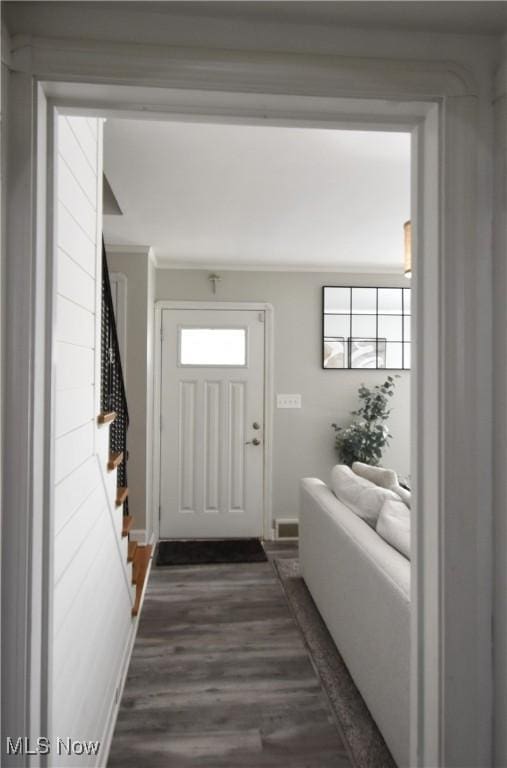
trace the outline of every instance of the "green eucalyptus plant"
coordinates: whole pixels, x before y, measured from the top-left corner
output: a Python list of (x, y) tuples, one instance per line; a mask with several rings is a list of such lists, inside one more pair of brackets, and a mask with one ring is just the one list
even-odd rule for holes
[(392, 436), (386, 423), (390, 413), (389, 406), (389, 399), (394, 395), (395, 381), (393, 376), (388, 376), (384, 383), (370, 388), (362, 384), (358, 391), (361, 406), (350, 414), (354, 417), (353, 423), (346, 427), (331, 424), (336, 433), (335, 442), (335, 447), (342, 463), (351, 466), (353, 462), (358, 461), (375, 466), (380, 462), (384, 448), (389, 444), (389, 440)]

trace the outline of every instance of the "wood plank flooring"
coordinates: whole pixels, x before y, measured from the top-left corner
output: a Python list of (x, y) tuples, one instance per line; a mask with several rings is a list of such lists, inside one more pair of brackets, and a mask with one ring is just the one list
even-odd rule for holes
[(325, 695), (318, 680), (271, 563), (152, 568), (134, 650), (108, 763), (109, 768), (275, 768), (350, 768), (350, 762)]

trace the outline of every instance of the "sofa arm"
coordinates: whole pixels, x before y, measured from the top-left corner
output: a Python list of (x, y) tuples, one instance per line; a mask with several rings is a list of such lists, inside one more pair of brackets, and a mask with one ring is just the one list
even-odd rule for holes
[(302, 575), (335, 643), (399, 766), (407, 766), (409, 761), (409, 725), (410, 633), (410, 562), (388, 544), (369, 526), (340, 501), (323, 482), (315, 478), (306, 478), (301, 483), (301, 499), (299, 548)]

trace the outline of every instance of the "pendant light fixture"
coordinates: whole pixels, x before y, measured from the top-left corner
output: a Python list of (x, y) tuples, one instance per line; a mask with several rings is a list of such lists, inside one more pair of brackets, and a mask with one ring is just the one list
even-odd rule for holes
[(404, 230), (404, 273), (406, 278), (410, 279), (412, 275), (412, 244), (411, 221), (406, 221), (403, 226)]

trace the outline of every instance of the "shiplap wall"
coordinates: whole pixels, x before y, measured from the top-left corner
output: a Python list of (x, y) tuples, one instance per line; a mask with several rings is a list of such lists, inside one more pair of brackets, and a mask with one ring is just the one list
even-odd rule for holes
[(98, 740), (104, 743), (98, 757), (58, 755), (53, 751), (50, 765), (104, 765), (106, 743), (116, 703), (117, 691), (133, 630), (131, 615), (132, 599), (131, 566), (127, 566), (127, 540), (121, 538), (122, 509), (115, 509), (116, 472), (107, 472), (109, 426), (97, 427), (100, 401), (101, 219), (102, 147), (102, 122), (91, 118), (59, 116), (56, 128), (56, 298), (54, 452), (54, 513), (52, 677), (52, 713), (51, 728), (54, 747), (55, 739)]

